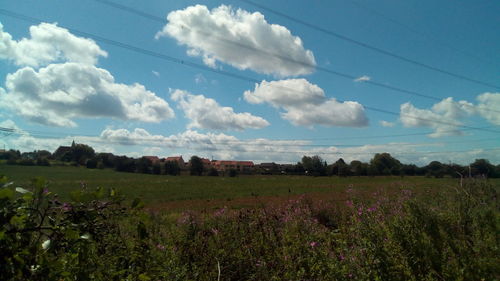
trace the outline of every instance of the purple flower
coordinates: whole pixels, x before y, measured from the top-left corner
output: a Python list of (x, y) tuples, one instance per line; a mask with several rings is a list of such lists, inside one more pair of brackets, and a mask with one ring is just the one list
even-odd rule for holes
[(165, 246), (161, 244), (157, 244), (156, 248), (157, 246), (157, 249), (164, 251), (162, 250), (165, 250)]
[(71, 206), (69, 203), (64, 202), (62, 206), (62, 210), (64, 211), (68, 211), (71, 210), (72, 207)]
[(346, 203), (347, 206), (349, 207), (353, 207), (353, 202), (351, 200), (347, 200)]
[(340, 253), (339, 257), (341, 261), (345, 260), (345, 257), (341, 254)]
[(43, 190), (43, 194), (46, 195), (50, 192), (49, 191), (48, 188), (44, 188)]
[(377, 208), (374, 206), (367, 209), (368, 212), (372, 212), (376, 211)]
[(317, 246), (318, 244), (318, 242), (312, 241), (312, 243), (311, 241), (309, 245), (313, 248)]

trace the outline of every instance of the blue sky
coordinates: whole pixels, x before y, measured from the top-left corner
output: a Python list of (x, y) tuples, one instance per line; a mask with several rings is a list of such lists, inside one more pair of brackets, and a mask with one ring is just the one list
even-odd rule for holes
[[(297, 162), (301, 156), (318, 154), (331, 163), (338, 159), (367, 161), (377, 152), (388, 152), (407, 163), (426, 164), (431, 161), (468, 163), (477, 158), (487, 158), (494, 163), (500, 163), (500, 37), (498, 33), (500, 4), (495, 1), (252, 1), (269, 9), (243, 1), (119, 1), (121, 5), (134, 9), (136, 14), (94, 0), (78, 1), (2, 1), (0, 9), (41, 20), (30, 23), (1, 13), (0, 62), (0, 128), (16, 128), (16, 134), (1, 136), (0, 145), (25, 151), (40, 149), (52, 150), (73, 140), (90, 144), (97, 150), (134, 156), (147, 155), (165, 156), (182, 154), (186, 158), (194, 154), (207, 158), (286, 162)], [(352, 40), (443, 71), (436, 71), (386, 55), (348, 41)], [(139, 52), (103, 42), (98, 37), (141, 48)], [(181, 64), (144, 54), (144, 50), (174, 58), (188, 63)], [(349, 39), (344, 40), (290, 19), (301, 20)], [(372, 85), (373, 82), (430, 97), (426, 98)], [(466, 78), (458, 78), (441, 72), (446, 71)], [(342, 77), (331, 72), (345, 74), (353, 78)], [(190, 62), (202, 67), (192, 68)]]

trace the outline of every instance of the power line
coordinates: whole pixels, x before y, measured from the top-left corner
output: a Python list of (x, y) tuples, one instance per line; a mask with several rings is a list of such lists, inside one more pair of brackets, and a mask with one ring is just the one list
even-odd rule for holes
[[(301, 142), (317, 141), (334, 140), (341, 140), (364, 139), (373, 139), (386, 138), (403, 137), (407, 137), (433, 134), (433, 131), (427, 131), (427, 132), (396, 134), (374, 135), (350, 136), (344, 136), (321, 138), (308, 138), (294, 139), (290, 138), (268, 139), (250, 139), (234, 141), (223, 141), (224, 144), (232, 143), (257, 142), (261, 141), (288, 142), (294, 142), (292, 141)], [(34, 130), (17, 130), (17, 134), (18, 133), (26, 132), (36, 136), (40, 136), (52, 138), (57, 138), (57, 136), (71, 137), (71, 134), (54, 132)], [(80, 134), (80, 133), (76, 136), (85, 137), (99, 137), (99, 135), (89, 134)], [(9, 130), (9, 132), (16, 132), (14, 128), (6, 128), (0, 127), (0, 132), (3, 130)], [(452, 133), (457, 132), (457, 130), (443, 130), (439, 133)], [(495, 128), (498, 126), (485, 126), (479, 128), (483, 129)], [(460, 132), (474, 130), (474, 129), (467, 128), (460, 131)], [(150, 138), (144, 138), (141, 140), (147, 140)]]
[[(85, 32), (75, 29), (62, 26), (73, 33), (92, 38), (97, 41), (146, 55), (158, 58), (171, 62), (203, 70), (212, 72), (252, 83), (260, 83), (260, 81), (256, 79), (222, 70), (210, 68), (210, 67), (187, 61), (174, 57), (162, 54), (135, 46), (109, 39), (90, 33)], [(500, 133), (499, 131), (492, 130), (455, 123), (439, 120), (429, 119), (411, 115), (394, 112), (369, 106), (363, 105), (363, 107), (369, 110), (392, 115), (401, 116), (433, 123), (451, 126), (496, 133)], [(0, 9), (0, 13), (14, 18), (33, 23), (43, 22), (42, 20), (12, 12), (4, 9)], [(289, 91), (302, 92), (289, 87), (279, 86), (275, 86), (273, 87), (284, 89)], [(340, 102), (344, 102), (346, 101), (338, 100)]]
[(389, 22), (402, 27), (407, 30), (415, 34), (417, 34), (425, 38), (429, 41), (445, 47), (449, 49), (480, 61), (483, 63), (492, 64), (492, 61), (488, 61), (483, 58), (466, 51), (460, 49), (437, 38), (426, 33), (420, 31), (408, 25), (394, 19), (380, 12), (375, 9), (368, 7), (359, 2), (354, 0), (346, 1), (346, 2), (350, 3), (355, 6), (366, 11), (367, 12), (375, 15), (384, 19)]
[(250, 0), (240, 0), (240, 1), (282, 17), (323, 33), (353, 44), (357, 45), (362, 47), (385, 55), (390, 57), (404, 61), (408, 63), (437, 72), (451, 76), (456, 78), (474, 83), (493, 88), (500, 89), (500, 86), (495, 85), (490, 83), (467, 77), (463, 75), (459, 74), (430, 65), (423, 63), (417, 61), (371, 45), (346, 36), (338, 33), (316, 25), (294, 17), (290, 16), (286, 14)]
[[(253, 51), (259, 52), (271, 56), (278, 58), (282, 60), (298, 64), (305, 67), (314, 68), (320, 71), (347, 79), (351, 80), (355, 80), (357, 77), (353, 75), (339, 72), (334, 70), (312, 64), (307, 62), (295, 60), (295, 59), (265, 50), (230, 40), (226, 38), (199, 29), (195, 29), (185, 25), (176, 25), (182, 28), (193, 32), (198, 33), (215, 38), (220, 41)], [(92, 0), (107, 5), (111, 7), (137, 15), (145, 18), (165, 24), (169, 24), (169, 22), (165, 19), (139, 10), (134, 8), (106, 0)], [(402, 93), (410, 95), (437, 101), (441, 101), (441, 99), (436, 97), (414, 91), (401, 88), (385, 84), (377, 81), (370, 80), (368, 81), (364, 81), (364, 83)], [(483, 108), (483, 110), (500, 113), (500, 111), (489, 108)]]

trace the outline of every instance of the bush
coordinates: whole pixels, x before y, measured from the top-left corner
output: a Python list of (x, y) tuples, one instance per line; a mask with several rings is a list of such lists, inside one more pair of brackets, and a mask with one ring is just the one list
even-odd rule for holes
[(97, 168), (98, 164), (98, 163), (97, 159), (93, 158), (92, 159), (88, 159), (86, 162), (86, 167), (90, 169), (93, 169)]
[(208, 176), (217, 176), (215, 177), (219, 176), (219, 174), (217, 170), (218, 169), (216, 169), (212, 167), (209, 171)]

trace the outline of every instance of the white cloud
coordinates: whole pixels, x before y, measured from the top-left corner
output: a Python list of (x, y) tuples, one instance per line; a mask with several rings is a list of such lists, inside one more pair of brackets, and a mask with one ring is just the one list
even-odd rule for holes
[(364, 82), (372, 80), (370, 79), (372, 78), (366, 75), (362, 75), (364, 76), (359, 77), (353, 80), (356, 82)]
[(486, 119), (491, 123), (496, 125), (500, 125), (500, 93), (483, 93), (476, 98), (480, 102), (477, 106), (477, 111), (479, 115)]
[(179, 90), (175, 90), (171, 95), (172, 100), (178, 102), (179, 106), (184, 112), (186, 117), (192, 120), (188, 127), (189, 128), (199, 128), (221, 130), (243, 130), (248, 128), (255, 129), (259, 129), (268, 126), (269, 122), (262, 118), (248, 113), (235, 113), (232, 107), (221, 107), (214, 99), (208, 98), (202, 95), (193, 95), (186, 91)]
[(449, 97), (433, 105), (431, 109), (421, 109), (414, 107), (410, 102), (400, 105), (400, 119), (405, 127), (428, 127), (432, 128), (436, 131), (428, 136), (432, 137), (455, 136), (464, 134), (459, 128), (463, 124), (462, 120), (466, 117), (472, 115), (476, 112), (475, 106), (471, 103), (464, 101), (454, 101), (453, 98)]
[(290, 79), (286, 80), (274, 81), (269, 82), (265, 81), (255, 85), (254, 91), (244, 91), (244, 97), (247, 102), (254, 104), (268, 103), (277, 108), (280, 108), (286, 111), (281, 113), (281, 117), (286, 120), (297, 126), (302, 126), (311, 127), (314, 125), (356, 127), (366, 126), (368, 122), (363, 106), (357, 102), (351, 101), (340, 102), (333, 98), (327, 99), (323, 90), (316, 85), (310, 83), (304, 79)]
[(386, 120), (381, 120), (380, 123), (381, 126), (386, 127), (394, 127), (395, 125), (395, 123), (394, 122), (384, 121)]
[(6, 93), (0, 96), (0, 105), (33, 122), (53, 126), (75, 127), (76, 123), (72, 119), (83, 118), (108, 117), (125, 120), (133, 120), (147, 122), (157, 122), (174, 117), (173, 111), (169, 106), (167, 102), (146, 89), (143, 85), (138, 84), (128, 85), (115, 83), (114, 78), (108, 71), (91, 65), (78, 63), (64, 63), (62, 64), (52, 64), (37, 71), (29, 67), (22, 68), (12, 74), (8, 74), (6, 80)]
[(293, 35), (286, 27), (275, 24), (269, 24), (261, 13), (257, 12), (251, 13), (241, 9), (235, 10), (228, 6), (222, 5), (210, 11), (205, 5), (198, 5), (171, 12), (167, 16), (168, 23), (156, 34), (155, 38), (166, 36), (174, 37), (179, 43), (188, 47), (188, 56), (201, 56), (205, 64), (211, 67), (216, 67), (216, 61), (226, 63), (242, 70), (250, 69), (259, 73), (276, 75), (282, 77), (308, 74), (313, 72), (316, 64), (313, 54), (310, 50), (304, 49), (301, 38)]
[[(154, 135), (140, 127), (130, 131), (126, 129), (104, 129), (100, 136), (91, 137), (87, 136), (75, 136), (60, 138), (42, 138), (34, 137), (25, 132), (20, 136), (12, 136), (8, 138), (0, 138), (0, 146), (6, 145), (7, 149), (14, 148), (24, 151), (32, 151), (36, 149), (46, 149), (53, 152), (59, 145), (68, 145), (74, 140), (78, 143), (85, 143), (91, 145), (97, 152), (109, 152), (117, 154), (125, 154), (132, 157), (139, 157), (143, 155), (156, 155), (160, 156), (183, 155), (186, 160), (191, 155), (219, 159), (253, 160), (257, 163), (264, 162), (295, 163), (300, 160), (303, 155), (319, 155), (330, 164), (342, 157), (347, 163), (355, 159), (367, 162), (373, 157), (375, 153), (387, 152), (404, 163), (414, 163), (418, 165), (425, 165), (434, 160), (445, 163), (450, 162), (462, 164), (467, 164), (481, 158), (489, 159), (493, 163), (500, 163), (500, 154), (481, 149), (470, 150), (459, 153), (447, 152), (436, 153), (439, 149), (445, 147), (443, 143), (407, 143), (397, 142), (382, 144), (345, 147), (332, 146), (328, 147), (310, 147), (311, 141), (258, 139), (246, 140), (240, 140), (232, 135), (208, 133), (204, 134), (191, 130), (168, 136)], [(8, 124), (12, 127), (12, 123), (0, 122), (0, 124)]]
[(160, 73), (156, 71), (152, 70), (152, 74), (157, 77), (160, 77)]
[(3, 31), (3, 26), (0, 22), (0, 58), (5, 59), (12, 60), (16, 65), (37, 67), (58, 61), (66, 61), (90, 64), (96, 64), (99, 56), (107, 57), (107, 53), (101, 49), (93, 40), (76, 36), (72, 34), (66, 29), (57, 26), (57, 24), (44, 23), (30, 27), (30, 34), (31, 38), (24, 38), (18, 41), (12, 39), (12, 36), (8, 33)]

